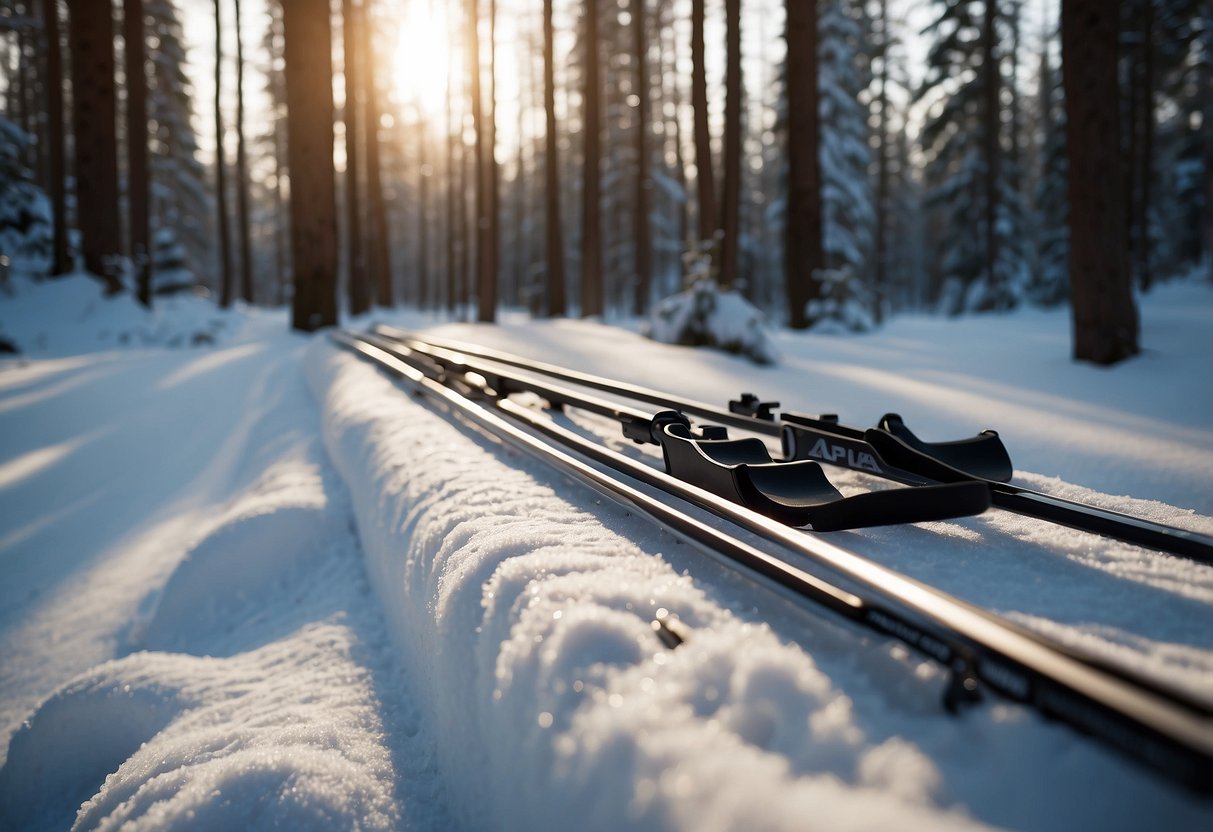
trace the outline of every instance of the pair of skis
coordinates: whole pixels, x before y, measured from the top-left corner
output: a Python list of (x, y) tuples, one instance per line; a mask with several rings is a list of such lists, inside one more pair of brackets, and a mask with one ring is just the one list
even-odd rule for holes
[[(461, 342), (417, 336), (383, 325), (374, 328), (375, 335), (394, 344), (409, 346), (446, 371), (455, 368), (487, 374), (494, 389), (504, 392), (533, 392), (557, 407), (571, 405), (617, 419), (632, 441), (661, 445), (668, 473), (787, 524), (822, 531), (947, 519), (980, 513), (990, 506), (1202, 562), (1213, 563), (1213, 538), (1142, 518), (1053, 496), (1009, 483), (1013, 468), (1003, 442), (993, 430), (955, 442), (925, 442), (915, 435), (898, 414), (887, 414), (875, 428), (861, 429), (843, 425), (835, 415), (812, 416), (774, 412), (780, 406), (746, 393), (723, 408)], [(816, 463), (846, 467), (910, 486), (843, 498)], [(605, 402), (554, 383), (563, 382), (662, 408), (655, 412), (646, 412)], [(728, 439), (726, 426), (780, 439), (784, 458), (774, 462), (761, 439)], [(715, 422), (714, 426), (693, 429), (687, 415)]]
[[(528, 390), (554, 407), (574, 406), (617, 419), (631, 440), (662, 444), (661, 435), (684, 434), (677, 438), (699, 444), (724, 441), (719, 430), (690, 428), (686, 407), (647, 412), (560, 386), (556, 375), (538, 375), (535, 364), (494, 352), (492, 360), (474, 355), (480, 348), (419, 338), (381, 327), (376, 334), (333, 333), (333, 340), (402, 380), (434, 404), (648, 517), (704, 551), (725, 560), (761, 581), (833, 612), (856, 625), (895, 639), (950, 670), (943, 703), (952, 712), (989, 690), (1062, 721), (1200, 793), (1213, 795), (1213, 705), (1125, 666), (1081, 652), (830, 543), (824, 536), (805, 535), (730, 498), (612, 449), (511, 398), (511, 394)], [(748, 428), (754, 418), (769, 426), (758, 432), (776, 436), (783, 426), (758, 414), (760, 403), (739, 401), (735, 412), (719, 411), (722, 423)], [(661, 394), (552, 367), (579, 387), (599, 385), (639, 402)], [(757, 545), (735, 531), (707, 524), (682, 507), (685, 502), (709, 511), (763, 541)], [(530, 372), (509, 371), (503, 357), (525, 364)], [(722, 466), (752, 464), (716, 461)]]

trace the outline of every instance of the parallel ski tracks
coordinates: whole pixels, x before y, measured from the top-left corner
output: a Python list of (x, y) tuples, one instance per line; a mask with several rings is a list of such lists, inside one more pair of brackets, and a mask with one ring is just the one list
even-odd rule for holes
[[(1213, 794), (1213, 706), (1141, 675), (1087, 656), (946, 593), (881, 566), (814, 535), (798, 531), (608, 449), (497, 393), (488, 383), (491, 367), (478, 374), (471, 360), (453, 372), (426, 351), (444, 349), (399, 333), (357, 334), (339, 331), (332, 338), (446, 409), (645, 516), (692, 543), (735, 564), (765, 584), (825, 608), (858, 625), (897, 639), (950, 670), (944, 704), (956, 710), (985, 689), (1036, 708), (1201, 794)], [(699, 519), (683, 502), (708, 511), (760, 540), (757, 544)], [(752, 429), (752, 421), (720, 421)]]

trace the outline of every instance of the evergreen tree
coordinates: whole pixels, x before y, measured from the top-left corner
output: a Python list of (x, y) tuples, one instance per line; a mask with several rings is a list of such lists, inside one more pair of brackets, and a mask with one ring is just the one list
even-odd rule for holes
[(872, 157), (869, 143), (868, 112), (859, 100), (860, 92), (868, 86), (868, 60), (861, 52), (865, 37), (866, 22), (860, 4), (844, 0), (828, 0), (820, 5), (819, 22), (820, 33), (821, 163), (823, 176), (824, 246), (826, 267), (859, 276), (868, 272), (876, 217), (869, 173)]
[(27, 163), (29, 147), (33, 144), (33, 138), (8, 119), (0, 115), (0, 254), (8, 256), (16, 268), (45, 273), (50, 265), (53, 241), (51, 206), (45, 194), (34, 181), (34, 175)]
[(1011, 139), (1003, 125), (1000, 91), (1007, 86), (1003, 65), (1015, 62), (1017, 56), (1007, 54), (1007, 44), (1013, 43), (1006, 26), (1019, 7), (1009, 0), (934, 0), (936, 18), (923, 34), (931, 35), (927, 73), (916, 96), (929, 104), (920, 139), (926, 162), (925, 178), (929, 186), (928, 207), (937, 214), (943, 233), (935, 243), (939, 253), (934, 264), (941, 305), (948, 314), (1013, 308), (1020, 301), (1028, 277), (1022, 243), (1024, 222), (1022, 201), (1013, 186), (1015, 171), (1004, 156)]
[[(213, 223), (204, 169), (197, 157), (196, 135), (193, 126), (193, 88), (186, 70), (186, 54), (178, 10), (174, 0), (144, 0), (144, 10), (149, 23), (149, 56), (151, 64), (148, 95), (149, 145), (152, 186), (151, 195), (151, 219), (156, 269), (194, 269), (210, 260), (213, 249)], [(160, 257), (172, 252), (172, 260)]]

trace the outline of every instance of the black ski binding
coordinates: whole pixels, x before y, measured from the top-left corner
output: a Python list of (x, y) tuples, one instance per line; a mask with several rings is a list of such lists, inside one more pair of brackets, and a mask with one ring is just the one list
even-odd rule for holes
[(686, 424), (669, 419), (662, 424), (662, 446), (667, 472), (676, 477), (784, 523), (798, 527), (808, 526), (817, 531), (833, 531), (874, 526), (949, 519), (981, 513), (990, 505), (990, 490), (984, 483), (968, 482), (894, 489), (844, 497), (827, 478), (820, 466), (815, 461), (774, 462), (760, 439), (696, 439)]

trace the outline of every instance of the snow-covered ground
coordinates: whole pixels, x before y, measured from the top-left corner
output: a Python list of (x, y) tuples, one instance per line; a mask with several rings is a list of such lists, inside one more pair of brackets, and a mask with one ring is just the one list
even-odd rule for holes
[[(939, 708), (943, 673), (895, 645), (770, 596), (656, 527), (420, 402), (325, 338), (289, 335), (282, 312), (218, 312), (200, 298), (169, 299), (149, 317), (125, 298), (105, 299), (84, 277), (0, 293), (0, 334), (27, 352), (0, 364), (0, 828), (406, 828), (731, 828), (1211, 828), (1213, 807), (1032, 711), (991, 700), (955, 719)], [(449, 323), (401, 312), (385, 319), (716, 402), (749, 390), (798, 411), (835, 412), (860, 425), (897, 410), (928, 440), (998, 428), (1026, 485), (1213, 532), (1213, 290), (1205, 283), (1166, 284), (1142, 300), (1144, 355), (1112, 371), (1070, 363), (1065, 311), (964, 319), (898, 318), (877, 334), (851, 338), (776, 333), (780, 364), (759, 368), (735, 357), (650, 343), (623, 327), (508, 317), (498, 328)], [(834, 534), (831, 540), (1117, 662), (1140, 666), (1206, 698), (1213, 689), (1213, 568), (992, 512), (976, 519)], [(664, 648), (650, 625), (661, 608), (679, 617), (689, 636), (676, 650)], [(844, 491), (874, 484), (857, 474), (830, 472)]]

